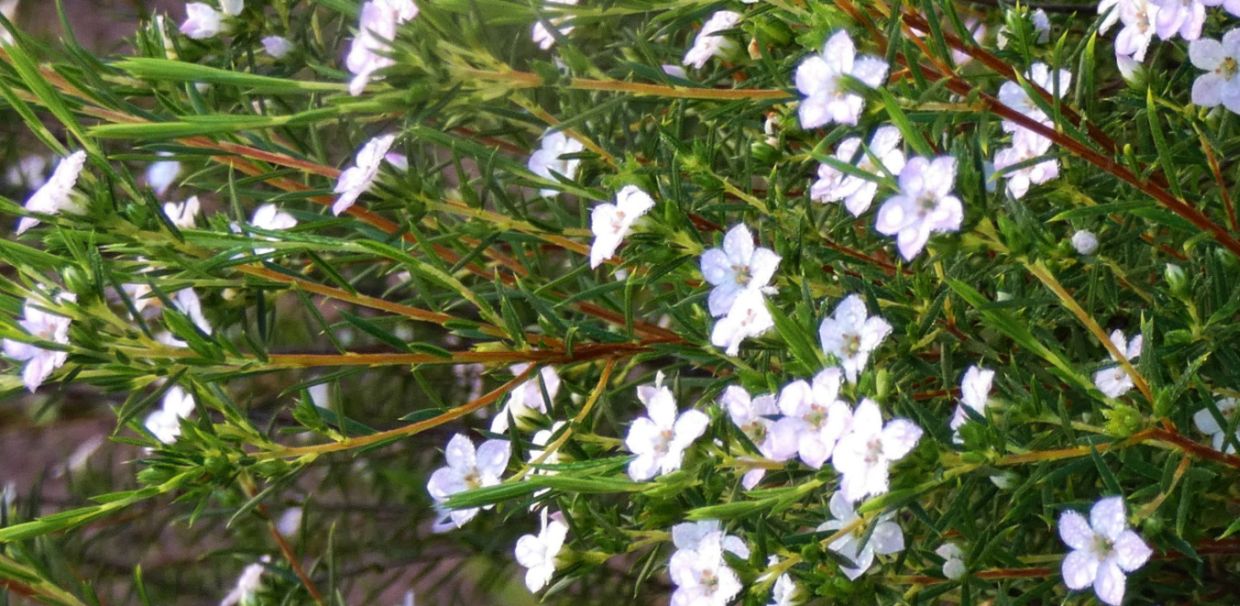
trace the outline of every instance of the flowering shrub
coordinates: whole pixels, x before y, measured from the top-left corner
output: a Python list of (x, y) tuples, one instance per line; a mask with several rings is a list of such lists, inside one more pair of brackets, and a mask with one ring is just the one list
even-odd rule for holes
[[(463, 603), (880, 604), (1234, 604), (1240, 601), (1240, 414), (1240, 229), (1233, 201), (1240, 154), (1240, 5), (1230, 0), (1111, 0), (1001, 9), (988, 2), (691, 2), (234, 0), (190, 3), (181, 14), (147, 20), (133, 37), (133, 56), (93, 56), (69, 37), (49, 47), (11, 27), (0, 75), (7, 113), (50, 151), (13, 158), (4, 210), (12, 233), (0, 246), (6, 404), (41, 420), (87, 392), (92, 410), (113, 414), (120, 480), (73, 484), (72, 502), (48, 504), (23, 487), (0, 506), (0, 588), (47, 604), (170, 603), (190, 593), (229, 604)], [(142, 555), (167, 533), (196, 554), (181, 567)], [(120, 553), (101, 564), (92, 542), (148, 521)]]

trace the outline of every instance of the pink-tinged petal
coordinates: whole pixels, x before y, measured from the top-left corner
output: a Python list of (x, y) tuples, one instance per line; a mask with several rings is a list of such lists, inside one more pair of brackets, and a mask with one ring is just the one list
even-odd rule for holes
[(1064, 581), (1068, 588), (1074, 590), (1081, 590), (1091, 585), (1096, 579), (1100, 562), (1090, 550), (1074, 550), (1067, 555), (1062, 563), (1061, 570)]
[(1128, 572), (1134, 571), (1141, 567), (1152, 556), (1152, 551), (1136, 533), (1130, 530), (1125, 530), (1113, 544), (1115, 558), (1120, 568)]
[(902, 551), (905, 547), (904, 537), (901, 529), (895, 522), (880, 522), (876, 527), (870, 538), (870, 544), (873, 548), (875, 553), (882, 555), (888, 555)]
[(1207, 38), (1191, 41), (1189, 48), (1189, 58), (1194, 67), (1207, 71), (1214, 71), (1226, 57), (1223, 45), (1218, 41)]
[(473, 470), (476, 465), (475, 447), (470, 439), (462, 434), (455, 434), (450, 440), (445, 449), (445, 459), (448, 466), (455, 470), (463, 472)]
[(703, 253), (700, 264), (702, 274), (709, 283), (717, 286), (734, 280), (734, 274), (733, 265), (722, 249), (712, 248)]
[(1087, 550), (1092, 547), (1095, 537), (1094, 532), (1085, 517), (1075, 511), (1069, 510), (1061, 514), (1058, 525), (1059, 536), (1071, 548), (1077, 550)]
[(881, 436), (884, 457), (891, 461), (899, 460), (908, 454), (916, 445), (923, 433), (922, 429), (912, 422), (904, 419), (894, 419), (884, 427)]
[(675, 423), (673, 443), (683, 448), (688, 446), (704, 433), (709, 423), (709, 416), (698, 410), (690, 409), (681, 414)]
[(755, 249), (752, 235), (744, 224), (738, 224), (730, 229), (724, 236), (723, 245), (723, 251), (731, 265), (748, 265)]
[(1090, 524), (1094, 532), (1111, 541), (1116, 541), (1127, 527), (1123, 497), (1116, 496), (1100, 499), (1090, 510)]
[(506, 440), (487, 440), (480, 445), (477, 450), (477, 467), (482, 474), (498, 477), (506, 468), (511, 452), (510, 443)]
[(876, 88), (882, 85), (887, 78), (888, 66), (887, 62), (879, 58), (868, 56), (862, 56), (856, 60), (854, 67), (851, 71), (851, 75), (864, 83), (871, 88)]
[(1113, 558), (1106, 558), (1099, 567), (1093, 584), (1095, 592), (1102, 602), (1115, 606), (1122, 604), (1125, 591), (1126, 578), (1124, 573)]
[(852, 71), (856, 54), (855, 46), (847, 31), (841, 30), (831, 36), (824, 45), (822, 56), (828, 64), (832, 74), (844, 74)]

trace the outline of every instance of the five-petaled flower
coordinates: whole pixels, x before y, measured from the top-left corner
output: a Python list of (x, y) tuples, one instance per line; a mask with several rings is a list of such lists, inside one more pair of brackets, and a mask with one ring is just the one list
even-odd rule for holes
[[(68, 355), (66, 351), (45, 349), (35, 344), (5, 338), (3, 342), (3, 350), (6, 356), (26, 363), (22, 373), (23, 383), (30, 392), (34, 392), (56, 369), (64, 364)], [(23, 305), (23, 318), (17, 323), (24, 331), (36, 339), (46, 342), (64, 345), (69, 343), (68, 331), (72, 319), (39, 308), (42, 302), (28, 298)], [(56, 300), (72, 302), (77, 298), (71, 293), (61, 293)]]
[(698, 69), (702, 68), (711, 57), (724, 56), (736, 48), (736, 43), (720, 33), (733, 28), (740, 22), (742, 16), (738, 13), (724, 10), (716, 12), (707, 20), (696, 36), (692, 47), (687, 51), (683, 61), (684, 65), (691, 66)]
[(617, 194), (615, 203), (603, 203), (592, 208), (591, 227), (594, 239), (590, 252), (590, 268), (596, 268), (606, 260), (612, 257), (635, 221), (647, 213), (655, 204), (653, 198), (636, 186), (628, 185), (621, 189)]
[[(1095, 384), (1099, 390), (1109, 397), (1117, 398), (1126, 393), (1134, 387), (1133, 379), (1121, 364), (1104, 367), (1095, 373), (1093, 378)], [(1130, 340), (1126, 339), (1122, 330), (1117, 329), (1111, 333), (1110, 340), (1114, 347), (1129, 361), (1135, 360), (1141, 353), (1143, 345), (1143, 334), (1138, 334)]]
[(859, 373), (865, 368), (870, 354), (888, 335), (892, 329), (891, 325), (879, 316), (870, 317), (862, 298), (856, 294), (851, 294), (838, 304), (832, 316), (824, 319), (820, 326), (819, 333), (822, 348), (824, 352), (832, 354), (838, 359), (848, 381), (855, 382)]
[(906, 163), (899, 176), (900, 193), (888, 199), (879, 209), (875, 228), (882, 234), (896, 237), (899, 250), (904, 259), (910, 261), (919, 254), (926, 244), (931, 234), (958, 231), (963, 220), (963, 204), (952, 192), (956, 175), (956, 158), (949, 156), (941, 156), (931, 159), (917, 156)]
[(632, 423), (625, 441), (626, 447), (637, 456), (628, 464), (628, 473), (633, 480), (642, 481), (677, 470), (681, 467), (684, 451), (704, 433), (710, 418), (704, 413), (692, 408), (678, 415), (677, 404), (671, 390), (662, 384), (663, 376), (659, 372), (654, 385), (642, 385), (637, 388), (638, 399), (646, 406), (647, 416), (638, 418)]
[[(901, 134), (896, 127), (887, 125), (877, 128), (867, 148), (858, 153), (861, 147), (861, 138), (851, 137), (841, 142), (836, 149), (835, 160), (847, 164), (856, 160), (856, 170), (880, 177), (886, 174), (898, 175), (907, 161), (901, 147)], [(811, 185), (810, 198), (820, 202), (843, 202), (848, 211), (855, 216), (859, 216), (869, 208), (877, 192), (878, 186), (877, 181), (845, 173), (831, 165), (823, 163), (818, 167), (818, 179)]]
[(333, 192), (340, 195), (332, 206), (332, 213), (338, 216), (352, 206), (358, 198), (372, 186), (385, 159), (395, 139), (395, 135), (387, 134), (369, 140), (357, 153), (354, 166), (342, 171)]
[(1062, 574), (1066, 585), (1072, 590), (1080, 590), (1092, 585), (1099, 599), (1107, 604), (1118, 605), (1122, 603), (1125, 591), (1126, 575), (1140, 568), (1153, 553), (1135, 532), (1127, 528), (1123, 497), (1116, 496), (1101, 499), (1091, 507), (1089, 520), (1075, 511), (1068, 510), (1061, 515), (1058, 525), (1059, 535), (1072, 550), (1062, 562)]
[(913, 449), (923, 434), (923, 430), (911, 421), (899, 418), (891, 420), (884, 425), (881, 411), (876, 403), (867, 398), (861, 402), (853, 413), (849, 432), (837, 442), (832, 460), (833, 466), (843, 476), (838, 493), (853, 503), (868, 495), (879, 495), (887, 492), (889, 488), (889, 470), (891, 463), (900, 460)]
[(1235, 28), (1223, 35), (1221, 41), (1205, 38), (1193, 41), (1189, 47), (1189, 57), (1194, 66), (1206, 72), (1196, 78), (1191, 93), (1192, 103), (1205, 107), (1223, 106), (1233, 113), (1240, 113), (1240, 28)]
[[(487, 440), (476, 448), (473, 443), (466, 435), (456, 434), (450, 440), (445, 450), (446, 466), (438, 469), (431, 475), (427, 485), (428, 492), (439, 506), (455, 493), (499, 484), (511, 453), (511, 444), (505, 440)], [(480, 508), (453, 509), (446, 514), (458, 529), (476, 516)]]
[(568, 528), (560, 512), (548, 514), (544, 509), (541, 529), (537, 535), (528, 534), (520, 537), (515, 546), (515, 558), (520, 565), (526, 568), (525, 583), (530, 592), (537, 592), (547, 585), (555, 571), (556, 557), (563, 546), (567, 536)]
[[(77, 151), (61, 160), (57, 165), (51, 177), (30, 196), (25, 203), (26, 210), (34, 213), (53, 214), (64, 212), (72, 214), (82, 214), (85, 210), (71, 195), (87, 158), (85, 151)], [(23, 217), (19, 221), (16, 231), (17, 236), (40, 223), (39, 219), (32, 217)]]
[(774, 320), (767, 306), (765, 298), (760, 290), (744, 289), (737, 295), (727, 315), (717, 321), (711, 332), (711, 344), (724, 348), (727, 355), (734, 356), (738, 354), (740, 344), (747, 338), (761, 335), (774, 326)]
[(719, 529), (705, 535), (690, 548), (680, 548), (672, 555), (668, 567), (668, 573), (676, 587), (671, 597), (671, 606), (725, 606), (744, 588), (735, 573), (726, 563), (723, 556), (726, 546), (724, 533)]
[(353, 41), (346, 59), (346, 68), (355, 75), (349, 85), (349, 92), (354, 96), (361, 95), (375, 71), (395, 65), (394, 60), (387, 55), (391, 53), (390, 42), (395, 39), (398, 26), (414, 18), (420, 13), (417, 5), (411, 0), (368, 0), (361, 7), (357, 34)]
[[(862, 543), (867, 528), (861, 523), (841, 537), (831, 542), (828, 548), (855, 564), (855, 567), (841, 567), (842, 572), (850, 579), (854, 580), (866, 572), (872, 565), (875, 555), (888, 555), (904, 550), (904, 538), (901, 528), (894, 521), (894, 512), (887, 512), (880, 515), (875, 522), (876, 526), (866, 542)], [(843, 495), (841, 491), (837, 491), (829, 500), (829, 509), (835, 519), (829, 520), (818, 527), (817, 531), (838, 531), (858, 521), (858, 516), (851, 501)]]
[[(574, 179), (578, 171), (581, 159), (571, 158), (562, 158), (562, 156), (580, 153), (585, 147), (580, 141), (568, 136), (562, 131), (549, 132), (542, 137), (540, 149), (532, 153), (527, 164), (529, 170), (550, 182), (558, 183), (557, 174), (569, 180)], [(552, 188), (543, 188), (539, 190), (541, 196), (551, 197), (557, 194), (559, 190)]]
[(950, 428), (954, 430), (953, 438), (958, 444), (960, 441), (958, 430), (969, 418), (965, 406), (979, 415), (984, 416), (995, 371), (974, 366), (968, 368), (962, 379), (960, 404), (956, 407), (950, 422)]
[(706, 280), (714, 286), (708, 298), (709, 313), (714, 317), (722, 317), (727, 315), (740, 293), (746, 290), (765, 291), (779, 264), (781, 258), (769, 248), (755, 247), (753, 238), (748, 228), (743, 224), (738, 224), (729, 230), (724, 237), (722, 248), (713, 248), (704, 252), (701, 258), (701, 271)]
[[(757, 448), (763, 457), (776, 461), (785, 461), (797, 455), (800, 420), (784, 418), (776, 420), (772, 418), (780, 413), (775, 396), (767, 394), (752, 397), (743, 387), (732, 385), (725, 389), (719, 400), (733, 422)], [(741, 485), (750, 490), (764, 477), (766, 469), (759, 467), (744, 473)]]
[(846, 31), (839, 31), (832, 35), (825, 44), (822, 52), (811, 56), (802, 61), (795, 73), (796, 88), (806, 97), (800, 102), (798, 109), (802, 129), (816, 128), (832, 122), (856, 126), (865, 100), (858, 94), (850, 90), (843, 78), (851, 76), (870, 88), (879, 87), (887, 77), (888, 65), (883, 59), (871, 56), (857, 56), (854, 42)]
[(842, 381), (841, 372), (838, 368), (830, 367), (818, 373), (813, 379), (812, 384), (803, 380), (794, 381), (781, 390), (778, 404), (786, 419), (793, 420), (797, 438), (797, 452), (802, 462), (817, 470), (830, 458), (838, 440), (848, 430), (852, 420), (852, 412), (847, 403), (837, 398)]

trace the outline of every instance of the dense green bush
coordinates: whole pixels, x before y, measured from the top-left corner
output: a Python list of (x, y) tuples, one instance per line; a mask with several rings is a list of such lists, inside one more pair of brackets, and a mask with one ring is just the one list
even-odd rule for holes
[(219, 0), (146, 22), (133, 38), (133, 57), (97, 57), (65, 37), (46, 45), (11, 27), (0, 76), (7, 114), (29, 130), (1, 203), (16, 229), (0, 246), (0, 325), (11, 370), (0, 378), (6, 404), (43, 420), (84, 397), (115, 414), (114, 462), (85, 466), (62, 504), (22, 489), (0, 509), (0, 585), (15, 602), (284, 604), (443, 603), (903, 604), (1240, 603), (1240, 414), (1240, 234), (1232, 195), (1240, 168), (1240, 6), (1233, 0), (1116, 0), (1024, 6), (930, 0), (712, 2), (445, 0)]

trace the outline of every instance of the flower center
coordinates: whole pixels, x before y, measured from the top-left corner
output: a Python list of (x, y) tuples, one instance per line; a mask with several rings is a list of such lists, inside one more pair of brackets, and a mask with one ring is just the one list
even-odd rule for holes
[(623, 223), (626, 217), (624, 211), (617, 210), (613, 219), (611, 222), (611, 226), (614, 233), (619, 233), (623, 228)]
[(1095, 535), (1092, 548), (1094, 552), (1100, 560), (1105, 558), (1113, 549), (1113, 543), (1103, 535)]
[(864, 459), (865, 463), (870, 466), (878, 464), (882, 458), (882, 445), (880, 436), (876, 436), (868, 442)]
[(481, 480), (480, 476), (476, 470), (472, 470), (467, 474), (465, 475), (463, 479), (466, 485), (471, 489), (475, 489), (481, 487)]
[(1240, 65), (1234, 57), (1226, 57), (1221, 62), (1217, 70), (1218, 74), (1225, 79), (1229, 80), (1235, 77), (1238, 71), (1240, 71)]
[(845, 335), (844, 351), (850, 357), (859, 354), (861, 350), (861, 338), (859, 334), (855, 333)]
[(733, 265), (734, 278), (736, 283), (742, 286), (747, 286), (752, 278), (749, 265), (744, 264)]
[(820, 427), (827, 417), (827, 412), (825, 408), (816, 403), (811, 405), (809, 413), (804, 418), (812, 427)]
[(938, 204), (938, 197), (931, 192), (924, 192), (917, 198), (918, 208), (923, 217), (937, 208)]

